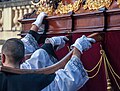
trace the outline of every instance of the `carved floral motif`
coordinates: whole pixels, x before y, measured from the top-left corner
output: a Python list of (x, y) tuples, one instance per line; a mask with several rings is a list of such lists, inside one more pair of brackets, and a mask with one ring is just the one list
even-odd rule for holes
[[(74, 12), (78, 11), (81, 6), (81, 4), (85, 10), (87, 10), (85, 9), (94, 10), (98, 10), (100, 8), (104, 7), (109, 8), (113, 1), (114, 0), (86, 0), (86, 1), (84, 0), (77, 0), (73, 3), (65, 4), (61, 1), (63, 0), (41, 0), (37, 3), (33, 3), (32, 1), (32, 4), (37, 6), (38, 7), (38, 11), (37, 14), (39, 14), (41, 12), (45, 12), (49, 15), (57, 15), (68, 14), (70, 12)], [(82, 5), (83, 3), (83, 1), (85, 1), (85, 3), (86, 4)], [(120, 3), (120, 0), (118, 0), (118, 3)]]
[(84, 7), (84, 9), (94, 10), (98, 10), (100, 8), (104, 7), (109, 8), (113, 0), (86, 0)]
[(71, 3), (67, 5), (64, 5), (61, 1), (58, 6), (58, 7), (55, 11), (56, 14), (66, 14), (73, 11), (73, 12), (77, 12), (75, 11), (79, 10), (80, 6), (82, 2), (82, 0), (79, 0), (75, 1), (72, 5)]

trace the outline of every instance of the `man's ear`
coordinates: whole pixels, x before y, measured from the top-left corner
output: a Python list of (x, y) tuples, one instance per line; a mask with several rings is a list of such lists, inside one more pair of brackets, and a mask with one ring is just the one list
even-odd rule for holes
[(6, 58), (4, 54), (1, 54), (1, 59), (2, 63), (5, 63), (5, 60)]

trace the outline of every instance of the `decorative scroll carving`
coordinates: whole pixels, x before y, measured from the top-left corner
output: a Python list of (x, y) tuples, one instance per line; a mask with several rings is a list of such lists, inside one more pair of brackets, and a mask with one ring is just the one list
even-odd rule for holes
[(120, 8), (120, 0), (117, 0), (117, 4), (119, 5)]
[(58, 4), (61, 0), (40, 0), (40, 1), (36, 3), (33, 1), (31, 1), (32, 4), (38, 7), (38, 11), (37, 14), (39, 14), (41, 12), (45, 12), (49, 15), (53, 15), (54, 10), (57, 8)]
[(74, 12), (75, 12), (79, 9), (82, 2), (82, 0), (77, 0), (79, 1), (75, 1), (72, 5), (71, 3), (67, 5), (64, 5), (61, 1), (58, 6), (58, 7), (55, 11), (56, 14), (66, 14), (73, 11)]
[[(114, 0), (75, 0), (75, 1), (71, 3), (72, 2), (66, 3), (68, 1), (58, 0), (41, 0), (36, 3), (32, 1), (32, 4), (38, 7), (38, 11), (37, 14), (39, 14), (41, 12), (45, 12), (49, 15), (57, 15), (68, 14), (70, 12), (75, 12), (79, 10), (82, 5), (85, 10), (87, 9), (92, 10), (97, 10), (103, 7), (109, 8), (113, 1)], [(120, 1), (120, 0), (118, 0), (118, 4)]]
[(97, 10), (103, 7), (109, 8), (113, 0), (86, 0), (84, 7), (84, 9), (88, 9), (87, 8), (90, 10)]
[(39, 14), (39, 13), (44, 11), (45, 12), (49, 15), (51, 15), (58, 14), (56, 15), (61, 14), (66, 14), (73, 11), (77, 11), (80, 7), (80, 3), (82, 3), (82, 0), (78, 0), (73, 3), (72, 5), (72, 3), (65, 5), (67, 4), (62, 4), (64, 3), (60, 0), (54, 0), (56, 1), (52, 0), (47, 0), (49, 1), (45, 0), (40, 0), (39, 2), (35, 3), (32, 1), (32, 4), (36, 6), (38, 6), (38, 10), (37, 14)]
[(37, 15), (38, 14), (41, 12), (45, 12), (49, 15), (52, 15), (54, 11), (53, 6), (48, 7), (50, 6), (49, 5), (45, 5), (43, 8), (43, 5), (40, 5), (40, 7), (38, 9)]

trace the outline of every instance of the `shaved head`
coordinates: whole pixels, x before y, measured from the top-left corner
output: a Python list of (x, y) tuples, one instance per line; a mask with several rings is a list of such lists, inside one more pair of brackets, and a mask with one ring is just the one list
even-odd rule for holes
[(10, 38), (12, 39), (9, 39), (3, 44), (2, 49), (2, 53), (8, 57), (9, 59), (9, 61), (16, 63), (16, 62), (20, 62), (24, 57), (24, 52), (25, 54), (24, 50), (24, 46), (23, 42), (19, 39), (15, 38)]

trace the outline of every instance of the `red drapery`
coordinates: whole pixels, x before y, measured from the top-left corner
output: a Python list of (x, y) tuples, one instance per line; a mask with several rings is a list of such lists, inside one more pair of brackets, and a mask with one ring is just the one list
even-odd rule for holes
[[(116, 73), (120, 76), (120, 65), (119, 67), (120, 61), (120, 46), (119, 48), (120, 42), (120, 31), (112, 31), (110, 32), (106, 32), (105, 35), (104, 41), (101, 43), (100, 42), (98, 43), (93, 44), (92, 48), (85, 52), (84, 53), (82, 56), (81, 61), (82, 59), (83, 65), (84, 65), (86, 69), (92, 69), (98, 62), (101, 56), (100, 51), (101, 47), (100, 49), (100, 44), (102, 44), (103, 47), (105, 51), (109, 61)], [(104, 65), (103, 61), (99, 72), (99, 73), (93, 78), (88, 81), (79, 91), (107, 91), (107, 84)], [(61, 58), (68, 52), (68, 48), (66, 46), (65, 48), (57, 52), (58, 57)], [(82, 36), (83, 34), (87, 36), (88, 35), (91, 33), (77, 33), (79, 34), (75, 33), (77, 34), (72, 34), (72, 40), (73, 44), (74, 42), (77, 38)], [(110, 73), (109, 71), (110, 81), (111, 79), (112, 86), (114, 90), (115, 91), (119, 91), (119, 90), (113, 78)], [(95, 70), (91, 73), (89, 73), (89, 76), (91, 76), (95, 74), (97, 70), (97, 69)], [(118, 83), (120, 83), (120, 80), (119, 82), (117, 78)]]

